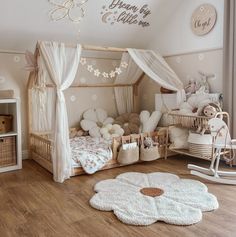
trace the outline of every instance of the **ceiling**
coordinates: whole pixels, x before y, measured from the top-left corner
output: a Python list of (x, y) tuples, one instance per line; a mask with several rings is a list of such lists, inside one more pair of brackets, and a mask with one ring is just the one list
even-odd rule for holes
[[(102, 17), (108, 8), (108, 13), (107, 17), (103, 18), (104, 22), (110, 20), (110, 16), (109, 11), (114, 13), (117, 8), (118, 15), (125, 10), (117, 7), (111, 10), (107, 7), (114, 1), (112, 0), (89, 0), (85, 5), (86, 14), (80, 25), (73, 23), (67, 19), (63, 19), (59, 21), (51, 21), (49, 12), (55, 7), (46, 0), (14, 0), (10, 1), (0, 0), (0, 51), (25, 51), (27, 48), (33, 50), (37, 40), (51, 40), (67, 42), (79, 42), (85, 44), (99, 45), (104, 46), (131, 47), (142, 48), (147, 47), (150, 41), (157, 33), (161, 31), (163, 24), (167, 23), (169, 16), (175, 12), (176, 8), (181, 4), (182, 0), (122, 0), (125, 3), (137, 6), (138, 10), (135, 14), (140, 11), (140, 9), (143, 5), (148, 4), (148, 8), (151, 10), (151, 14), (141, 20), (151, 23), (149, 27), (143, 27), (136, 24), (125, 24), (116, 22), (114, 25), (102, 22)], [(58, 3), (64, 2), (62, 0), (52, 0)], [(115, 3), (123, 2), (120, 0), (114, 0)], [(143, 15), (139, 13), (139, 21)], [(80, 28), (80, 36), (77, 35)], [(132, 13), (130, 9), (127, 13)]]

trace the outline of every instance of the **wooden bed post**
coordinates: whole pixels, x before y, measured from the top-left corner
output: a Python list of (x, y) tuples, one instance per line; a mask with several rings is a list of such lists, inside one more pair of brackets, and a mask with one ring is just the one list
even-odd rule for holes
[(139, 86), (145, 75), (144, 71), (142, 74), (136, 82), (137, 83), (133, 84), (133, 100), (134, 108), (134, 112), (138, 113), (139, 112), (138, 101), (139, 92), (138, 89), (139, 91)]
[[(27, 87), (27, 106), (28, 124), (27, 128), (28, 132), (28, 143), (29, 159), (31, 159), (31, 151), (30, 147), (31, 141), (30, 143), (31, 136), (30, 138), (32, 131), (32, 96), (31, 91), (33, 87), (34, 82), (37, 75), (37, 71), (31, 71), (28, 78)], [(37, 43), (36, 49), (34, 54), (37, 61), (37, 58), (39, 54), (38, 48), (38, 44)]]

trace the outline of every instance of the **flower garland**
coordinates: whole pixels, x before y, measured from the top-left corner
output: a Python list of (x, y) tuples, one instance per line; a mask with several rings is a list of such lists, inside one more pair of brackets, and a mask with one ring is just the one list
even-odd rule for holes
[(102, 76), (102, 77), (107, 79), (116, 77), (116, 75), (120, 75), (123, 71), (122, 72), (122, 68), (126, 69), (128, 67), (128, 63), (124, 61), (121, 62), (121, 66), (114, 69), (108, 72), (103, 71), (102, 73), (98, 68), (94, 68), (93, 65), (89, 64), (88, 65), (87, 62), (86, 58), (81, 58), (80, 63), (82, 66), (86, 66), (87, 65), (87, 71), (94, 74), (94, 76), (98, 77)]

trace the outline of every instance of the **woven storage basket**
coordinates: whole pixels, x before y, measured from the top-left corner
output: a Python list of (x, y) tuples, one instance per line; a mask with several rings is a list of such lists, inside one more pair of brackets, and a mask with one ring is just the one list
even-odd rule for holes
[(136, 147), (136, 148), (125, 150), (122, 149), (124, 148), (121, 148), (118, 154), (117, 160), (119, 164), (126, 165), (131, 164), (137, 162), (138, 162), (139, 158), (139, 147)]
[[(126, 165), (138, 162), (139, 160), (139, 152), (140, 136), (138, 135), (133, 135), (135, 134), (128, 136), (123, 136), (122, 139), (122, 146), (121, 146), (118, 154), (117, 161), (119, 164)], [(123, 148), (123, 144), (132, 143), (132, 142), (136, 142), (137, 143), (137, 147), (130, 149), (124, 150)]]
[(16, 165), (16, 138), (13, 136), (9, 137), (0, 138), (0, 167), (10, 166), (12, 165)]
[(140, 151), (140, 160), (143, 161), (152, 161), (157, 159), (161, 157), (159, 151), (158, 147), (157, 146), (148, 148), (144, 148), (144, 146), (141, 146)]
[(212, 137), (210, 134), (206, 134), (200, 135), (202, 134), (192, 133), (190, 132), (188, 140), (189, 146), (189, 152), (192, 154), (205, 159), (211, 159), (212, 157)]
[(13, 116), (11, 115), (0, 115), (0, 134), (3, 133), (11, 132), (12, 130), (12, 124)]

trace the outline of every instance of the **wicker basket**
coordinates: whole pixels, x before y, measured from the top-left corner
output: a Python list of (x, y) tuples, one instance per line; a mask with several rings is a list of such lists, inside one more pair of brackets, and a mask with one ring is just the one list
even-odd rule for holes
[[(126, 165), (135, 163), (139, 161), (139, 151), (140, 139), (140, 135), (136, 134), (133, 134), (129, 136), (122, 136), (121, 141), (122, 145), (121, 146), (117, 157), (117, 161), (119, 164)], [(131, 142), (135, 142), (137, 143), (137, 147), (130, 149), (125, 150), (123, 149), (123, 145), (129, 143), (133, 143)]]
[(13, 116), (11, 115), (0, 115), (0, 134), (3, 133), (11, 132), (12, 130), (12, 126)]
[(16, 165), (16, 137), (12, 136), (10, 137), (8, 137), (0, 138), (0, 167), (2, 167)]
[(204, 159), (211, 159), (212, 157), (212, 150), (213, 152), (212, 145), (212, 137), (210, 134), (206, 134), (202, 135), (201, 134), (193, 133), (190, 132), (188, 140), (189, 146), (189, 152), (194, 155), (198, 157), (200, 157)]

